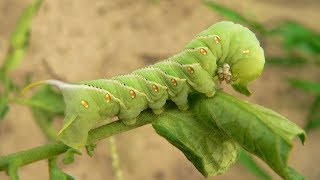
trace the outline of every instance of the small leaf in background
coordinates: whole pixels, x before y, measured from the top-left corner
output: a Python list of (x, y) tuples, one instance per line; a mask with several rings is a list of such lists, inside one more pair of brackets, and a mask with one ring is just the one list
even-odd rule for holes
[(41, 5), (43, 1), (44, 0), (35, 0), (34, 2), (25, 9), (19, 19), (14, 32), (11, 37), (11, 44), (13, 48), (20, 48), (25, 46), (28, 41), (29, 37), (29, 31), (31, 24), (31, 22), (33, 17), (37, 12)]
[(288, 81), (293, 87), (298, 88), (304, 90), (308, 92), (314, 93), (318, 95), (320, 95), (320, 83), (311, 81), (309, 80), (290, 79)]
[(33, 106), (32, 110), (34, 118), (37, 124), (49, 141), (56, 141), (57, 139), (57, 130), (52, 126), (52, 122), (54, 118), (54, 117), (58, 116), (56, 114), (43, 110), (39, 108), (34, 108)]
[(52, 122), (54, 118), (58, 116), (62, 116), (64, 113), (64, 105), (63, 98), (61, 94), (55, 91), (54, 91), (52, 87), (48, 85), (42, 87), (36, 92), (34, 94), (31, 98), (19, 100), (18, 102), (22, 103), (22, 104), (31, 106), (34, 118), (38, 125), (49, 140), (54, 141), (58, 140), (57, 139), (57, 130), (53, 127)]
[(319, 54), (320, 52), (320, 34), (318, 34), (314, 32), (306, 27), (298, 23), (291, 21), (283, 21), (281, 25), (273, 30), (274, 35), (275, 34), (281, 34), (284, 38), (283, 46), (288, 50), (293, 50), (291, 49), (296, 48), (308, 53), (315, 54)]
[(210, 115), (219, 128), (235, 141), (239, 143), (245, 150), (257, 156), (268, 164), (277, 174), (286, 179), (290, 177), (288, 173), (288, 166), (287, 164), (289, 153), (292, 147), (292, 140), (298, 135), (303, 144), (304, 143), (306, 136), (305, 132), (295, 124), (284, 117), (273, 111), (264, 107), (241, 100), (236, 98), (221, 91), (217, 91), (213, 98), (205, 98), (194, 105), (199, 112), (209, 112)]
[(239, 162), (246, 168), (251, 172), (256, 175), (259, 179), (270, 180), (272, 179), (270, 175), (266, 172), (265, 173), (264, 169), (259, 166), (251, 156), (246, 151), (242, 149), (240, 153)]
[(264, 26), (260, 23), (256, 21), (250, 20), (239, 13), (231, 9), (219, 4), (214, 1), (207, 0), (203, 0), (203, 3), (208, 7), (214, 11), (219, 13), (223, 16), (233, 21), (238, 22), (244, 23), (248, 25), (255, 30), (262, 34), (266, 33), (267, 32)]
[(43, 0), (36, 0), (33, 4), (29, 5), (23, 12), (18, 21), (14, 31), (11, 36), (10, 47), (2, 67), (1, 66), (2, 71), (6, 74), (8, 71), (12, 70), (20, 64), (27, 48), (28, 43), (30, 34), (29, 35), (29, 31), (31, 24), (32, 19), (38, 10)]
[(48, 159), (49, 163), (49, 168), (50, 180), (75, 180), (75, 178), (64, 172), (58, 167), (56, 161), (56, 157), (55, 157)]
[(293, 66), (305, 64), (308, 62), (303, 58), (295, 56), (288, 56), (278, 57), (272, 56), (274, 57), (267, 57), (266, 60), (266, 64), (279, 65), (283, 65), (284, 67), (288, 67), (288, 65)]
[(307, 119), (307, 124), (305, 128), (307, 132), (308, 131), (309, 131), (316, 128), (320, 127), (320, 96), (317, 96), (314, 101), (310, 109)]
[(228, 170), (230, 166), (236, 162), (240, 151), (238, 144), (231, 139), (210, 120), (206, 113), (202, 114), (194, 114), (189, 111), (181, 111), (176, 109), (174, 110), (164, 112), (159, 116), (157, 121), (152, 124), (157, 133), (166, 139), (172, 144), (183, 152), (186, 157), (189, 159), (202, 175), (206, 177), (221, 174)]
[(22, 60), (26, 50), (26, 47), (24, 47), (22, 48), (10, 49), (8, 53), (5, 58), (4, 65), (3, 63), (3, 68), (5, 72), (12, 70), (19, 65)]
[(7, 76), (7, 75), (4, 71), (4, 70), (0, 68), (0, 83), (3, 87), (3, 89), (0, 89), (0, 92), (4, 93), (3, 94), (3, 96), (7, 97), (9, 93), (9, 92), (13, 91), (17, 89), (16, 85), (14, 84), (11, 78)]
[(30, 98), (16, 99), (15, 100), (16, 102), (22, 104), (41, 109), (55, 114), (62, 115), (64, 114), (65, 105), (61, 94), (53, 90), (53, 89), (50, 85), (46, 85), (42, 87)]
[(9, 111), (9, 106), (8, 106), (6, 98), (1, 97), (0, 102), (0, 120), (4, 119), (4, 118)]

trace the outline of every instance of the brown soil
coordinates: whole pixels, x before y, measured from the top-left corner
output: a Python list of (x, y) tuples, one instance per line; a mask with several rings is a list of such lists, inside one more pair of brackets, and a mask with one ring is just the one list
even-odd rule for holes
[[(182, 49), (184, 45), (196, 34), (210, 25), (224, 19), (195, 0), (185, 1), (181, 0), (171, 1), (167, 0), (157, 3), (153, 0), (131, 1), (127, 0), (109, 1), (98, 0), (92, 1), (79, 0), (75, 1), (54, 0), (56, 1), (45, 1), (38, 14), (33, 20), (30, 47), (21, 66), (13, 72), (12, 76), (17, 83), (22, 83), (26, 75), (32, 73), (34, 81), (52, 78), (58, 78), (68, 82), (94, 79), (126, 73), (154, 62), (160, 58), (170, 56)], [(142, 180), (153, 179), (157, 180), (168, 179), (204, 179), (183, 154), (154, 132), (151, 126), (147, 126), (116, 136), (125, 179)], [(292, 88), (283, 80), (288, 77), (294, 77), (314, 79), (319, 78), (319, 68), (310, 66), (294, 68), (267, 66), (261, 78), (252, 84), (253, 95), (248, 100), (273, 109), (300, 125), (304, 126), (307, 113), (312, 99), (311, 95)], [(245, 0), (237, 2), (227, 1), (224, 3), (247, 15), (256, 16), (256, 18), (270, 25), (282, 19), (292, 19), (300, 22), (319, 31), (320, 23), (319, 2), (310, 0), (306, 1), (262, 1)], [(28, 108), (20, 105), (12, 105), (11, 110), (5, 120), (0, 122), (0, 156), (25, 149), (48, 143), (33, 120), (32, 115)], [(110, 156), (107, 151), (107, 140), (100, 142), (93, 158), (84, 155), (76, 158), (75, 164), (69, 165), (62, 165), (64, 170), (80, 180), (95, 179), (116, 179), (111, 164)], [(302, 146), (296, 141), (294, 150), (291, 155), (290, 164), (309, 179), (320, 179), (320, 171), (318, 167), (320, 142), (317, 138), (320, 134), (320, 130), (315, 130), (308, 135), (306, 146)], [(8, 47), (9, 36), (13, 29), (19, 14), (32, 1), (4, 0), (0, 2), (0, 59), (2, 60)], [(48, 179), (47, 165), (44, 160), (24, 167), (20, 171), (21, 179), (39, 180)], [(240, 165), (235, 165), (226, 174), (213, 178), (218, 179), (257, 179)], [(260, 161), (259, 161), (276, 179), (280, 178)], [(2, 171), (0, 179), (9, 179)], [(272, 47), (268, 47), (267, 51), (279, 51)], [(235, 94), (230, 88), (226, 88), (228, 92)]]

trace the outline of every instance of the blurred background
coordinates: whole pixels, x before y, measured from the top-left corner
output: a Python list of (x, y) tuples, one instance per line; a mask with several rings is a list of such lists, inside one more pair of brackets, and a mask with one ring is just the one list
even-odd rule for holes
[[(21, 16), (26, 8), (34, 3), (34, 0), (0, 0), (0, 64), (1, 68), (0, 101), (0, 156), (45, 144), (49, 141), (43, 131), (50, 132), (51, 125), (59, 127), (63, 118), (63, 105), (50, 109), (50, 97), (39, 93), (33, 96), (33, 100), (18, 99), (18, 92), (29, 82), (47, 79), (58, 79), (69, 82), (96, 79), (104, 77), (109, 78), (115, 75), (127, 73), (177, 53), (198, 33), (214, 23), (224, 20), (231, 20), (248, 27), (256, 33), (265, 51), (267, 63), (261, 78), (251, 84), (252, 96), (248, 98), (240, 95), (228, 87), (224, 87), (226, 91), (236, 96), (273, 109), (307, 130), (308, 134), (306, 145), (302, 146), (298, 140), (294, 142), (294, 147), (288, 163), (308, 179), (320, 179), (320, 170), (318, 166), (320, 159), (320, 36), (320, 1), (312, 0), (298, 1), (276, 0), (211, 1), (205, 2), (197, 0), (142, 0), (138, 1), (120, 0), (116, 1), (100, 0), (89, 1), (83, 0), (66, 0), (44, 1), (38, 9), (32, 9), (25, 16)], [(115, 136), (124, 179), (143, 180), (153, 180), (204, 179), (182, 153), (163, 138), (157, 135), (151, 125), (143, 127)], [(109, 152), (107, 139), (99, 142), (92, 159), (84, 152), (82, 156), (77, 156), (75, 162), (70, 165), (59, 164), (64, 171), (80, 180), (95, 179), (116, 179), (115, 172), (112, 167), (112, 159)], [(210, 179), (281, 179), (259, 159), (242, 156), (239, 162), (223, 175), (207, 178)], [(20, 171), (21, 179), (32, 180), (48, 179), (47, 161), (41, 161), (24, 167)], [(25, 37), (22, 43), (14, 44), (12, 39), (20, 30)], [(10, 179), (4, 172), (0, 172), (0, 180)], [(19, 17), (30, 17), (20, 22)]]

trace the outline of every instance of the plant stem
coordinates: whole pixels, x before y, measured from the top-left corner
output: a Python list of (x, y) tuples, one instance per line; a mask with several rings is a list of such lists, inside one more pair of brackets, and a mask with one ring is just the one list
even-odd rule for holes
[[(61, 143), (56, 143), (54, 144), (49, 144), (41, 146), (27, 150), (15, 153), (0, 157), (0, 171), (7, 170), (9, 166), (20, 167), (34, 162), (46, 159), (59, 155), (67, 151), (70, 148), (66, 145)], [(91, 130), (88, 137), (87, 144), (91, 144), (95, 143), (100, 140), (132, 129), (148, 124), (157, 119), (155, 115), (149, 111), (146, 111), (141, 113), (136, 123), (132, 125), (127, 125), (123, 124), (121, 120), (116, 121)]]
[(112, 161), (112, 164), (115, 174), (117, 180), (123, 180), (122, 171), (120, 165), (119, 154), (117, 148), (116, 141), (114, 137), (111, 137), (108, 139), (109, 141), (108, 147), (109, 149)]

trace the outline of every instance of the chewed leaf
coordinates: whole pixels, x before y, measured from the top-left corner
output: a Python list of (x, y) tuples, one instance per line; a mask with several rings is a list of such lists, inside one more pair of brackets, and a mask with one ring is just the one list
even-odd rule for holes
[(158, 121), (152, 124), (157, 133), (164, 137), (172, 144), (182, 151), (185, 155), (193, 164), (205, 177), (221, 174), (228, 170), (230, 166), (234, 164), (238, 157), (239, 153), (239, 145), (231, 139), (223, 132), (209, 119), (194, 116), (191, 111), (186, 111), (172, 110), (172, 111), (161, 114)]
[(304, 143), (306, 136), (304, 131), (295, 124), (284, 117), (273, 111), (264, 107), (243, 101), (226, 94), (222, 92), (218, 92), (214, 98), (204, 100), (199, 102), (196, 107), (201, 111), (207, 111), (210, 115), (215, 123), (230, 137), (241, 145), (245, 149), (249, 152), (257, 156), (267, 163), (269, 166), (283, 178), (289, 178), (287, 162), (288, 160), (289, 153), (292, 147), (292, 141), (294, 137), (299, 136), (303, 144)]

